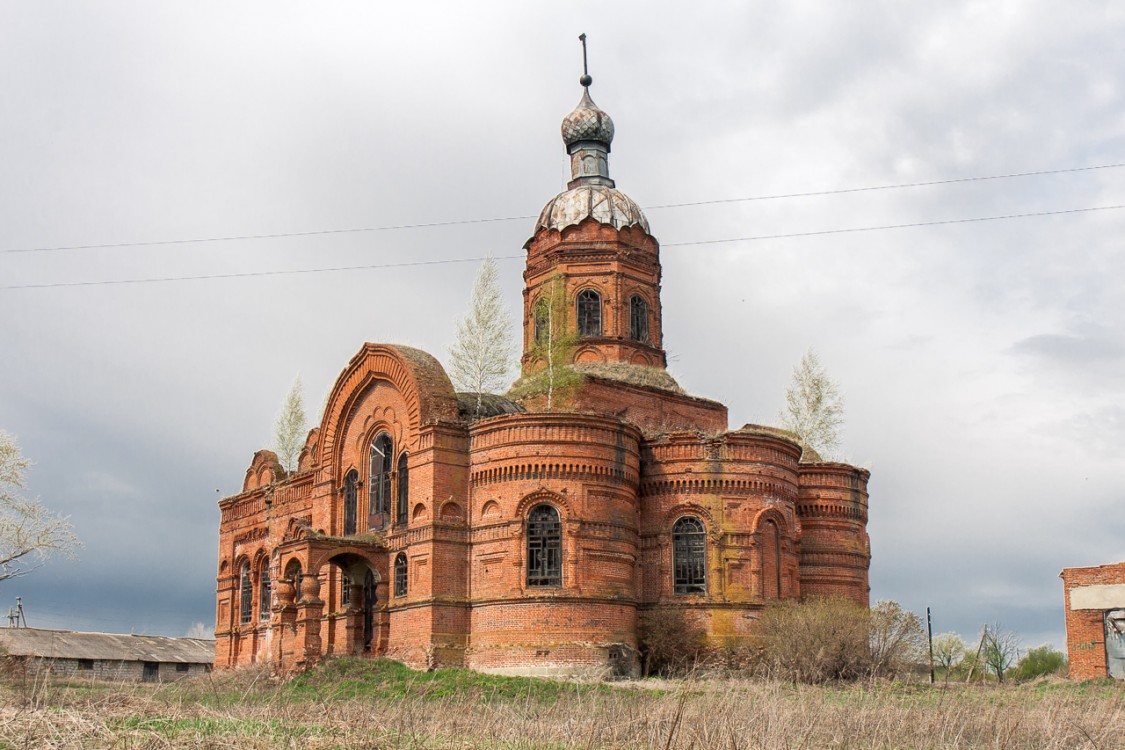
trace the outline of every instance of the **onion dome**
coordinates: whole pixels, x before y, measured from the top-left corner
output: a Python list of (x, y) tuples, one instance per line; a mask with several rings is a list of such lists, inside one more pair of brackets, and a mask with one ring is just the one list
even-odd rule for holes
[(614, 136), (614, 125), (612, 119), (594, 103), (589, 94), (589, 89), (584, 87), (582, 98), (576, 108), (563, 119), (561, 127), (562, 138), (568, 148), (582, 141), (592, 141), (604, 144), (608, 153)]
[(571, 161), (571, 179), (566, 190), (553, 198), (542, 210), (536, 225), (536, 232), (543, 228), (561, 230), (590, 218), (600, 223), (619, 229), (629, 226), (640, 226), (647, 234), (649, 225), (640, 207), (629, 197), (615, 188), (615, 182), (609, 177), (608, 156), (614, 135), (613, 120), (592, 101), (588, 88), (591, 81), (587, 74), (580, 81), (584, 88), (581, 100), (575, 109), (562, 120), (561, 133)]

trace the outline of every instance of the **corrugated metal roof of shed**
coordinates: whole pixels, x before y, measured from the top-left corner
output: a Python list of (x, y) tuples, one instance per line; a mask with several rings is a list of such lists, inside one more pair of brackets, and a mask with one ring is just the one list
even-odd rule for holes
[(175, 637), (94, 633), (24, 628), (0, 629), (0, 645), (9, 655), (57, 658), (209, 664), (214, 661), (214, 640)]

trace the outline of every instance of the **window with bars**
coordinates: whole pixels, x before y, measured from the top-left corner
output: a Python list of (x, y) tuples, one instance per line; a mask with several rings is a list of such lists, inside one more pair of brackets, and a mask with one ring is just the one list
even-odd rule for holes
[(542, 504), (532, 509), (528, 516), (527, 527), (527, 587), (554, 587), (561, 586), (561, 523), (558, 511), (552, 505)]
[(638, 295), (633, 295), (630, 300), (630, 338), (636, 341), (643, 342), (648, 342), (649, 338), (649, 320), (648, 305), (644, 298)]
[(700, 519), (690, 516), (686, 516), (679, 519), (673, 527), (673, 553), (674, 593), (679, 595), (706, 594), (706, 536), (704, 527)]
[(397, 598), (406, 597), (408, 589), (408, 565), (407, 558), (404, 552), (399, 552), (395, 559), (394, 568), (394, 596)]
[(384, 432), (378, 435), (372, 443), (370, 451), (369, 495), (369, 527), (373, 529), (383, 529), (386, 525), (390, 514), (391, 494), (391, 475), (394, 467), (393, 458), (393, 444), (389, 435)]
[(346, 475), (344, 483), (344, 512), (343, 535), (347, 536), (355, 534), (357, 530), (358, 498), (358, 472), (352, 470)]
[(249, 562), (243, 562), (240, 572), (240, 620), (241, 624), (247, 624), (251, 622), (252, 618), (253, 604), (252, 599), (253, 589), (251, 577), (251, 570)]
[(396, 524), (406, 525), (408, 521), (409, 495), (409, 479), (408, 454), (404, 451), (400, 456), (398, 461), (397, 480)]
[(269, 562), (267, 558), (261, 562), (259, 577), (259, 620), (263, 621), (268, 620), (270, 616), (271, 598), (271, 580), (269, 568)]
[(601, 297), (597, 292), (591, 289), (585, 289), (577, 295), (577, 307), (578, 333), (580, 337), (597, 337), (602, 335)]

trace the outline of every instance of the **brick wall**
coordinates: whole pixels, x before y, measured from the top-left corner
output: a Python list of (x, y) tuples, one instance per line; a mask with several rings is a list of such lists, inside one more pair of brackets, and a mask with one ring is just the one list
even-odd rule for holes
[(1073, 679), (1088, 679), (1103, 678), (1108, 675), (1105, 638), (1104, 609), (1073, 609), (1071, 599), (1074, 590), (1084, 586), (1125, 584), (1125, 562), (1094, 567), (1064, 569), (1060, 575), (1064, 585), (1064, 600), (1069, 666), (1069, 676)]

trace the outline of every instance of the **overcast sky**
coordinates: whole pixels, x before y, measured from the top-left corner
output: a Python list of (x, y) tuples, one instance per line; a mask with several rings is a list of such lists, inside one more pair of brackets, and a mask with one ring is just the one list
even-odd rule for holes
[[(1060, 569), (1125, 560), (1125, 282), (1125, 210), (1119, 208), (1004, 220), (704, 244), (709, 241), (1125, 205), (1125, 151), (1125, 7), (1107, 2), (454, 3), (136, 2), (65, 3), (0, 1), (0, 428), (17, 435), (31, 460), (30, 491), (72, 520), (85, 545), (78, 562), (54, 561), (23, 579), (0, 583), (0, 614), (22, 594), (32, 626), (182, 635), (197, 621), (213, 626), (219, 496), (236, 493), (254, 451), (270, 445), (274, 420), (292, 380), (300, 373), (310, 413), (317, 413), (338, 372), (365, 341), (413, 344), (444, 360), (481, 256), (495, 254), (512, 310), (520, 310), (522, 247), (543, 204), (564, 187), (568, 169), (558, 124), (580, 99), (580, 32), (589, 34), (593, 98), (616, 122), (610, 174), (643, 207), (662, 246), (665, 342), (673, 375), (691, 392), (729, 404), (731, 425), (775, 422), (793, 366), (811, 346), (847, 396), (844, 458), (870, 468), (871, 596), (934, 612), (934, 631), (976, 632), (997, 620), (1023, 634), (1026, 646), (1064, 642)], [(736, 202), (732, 199), (1084, 168), (1080, 171), (884, 190)], [(133, 243), (441, 223), (445, 226), (177, 244)], [(385, 268), (126, 284), (67, 284), (379, 265)]]

